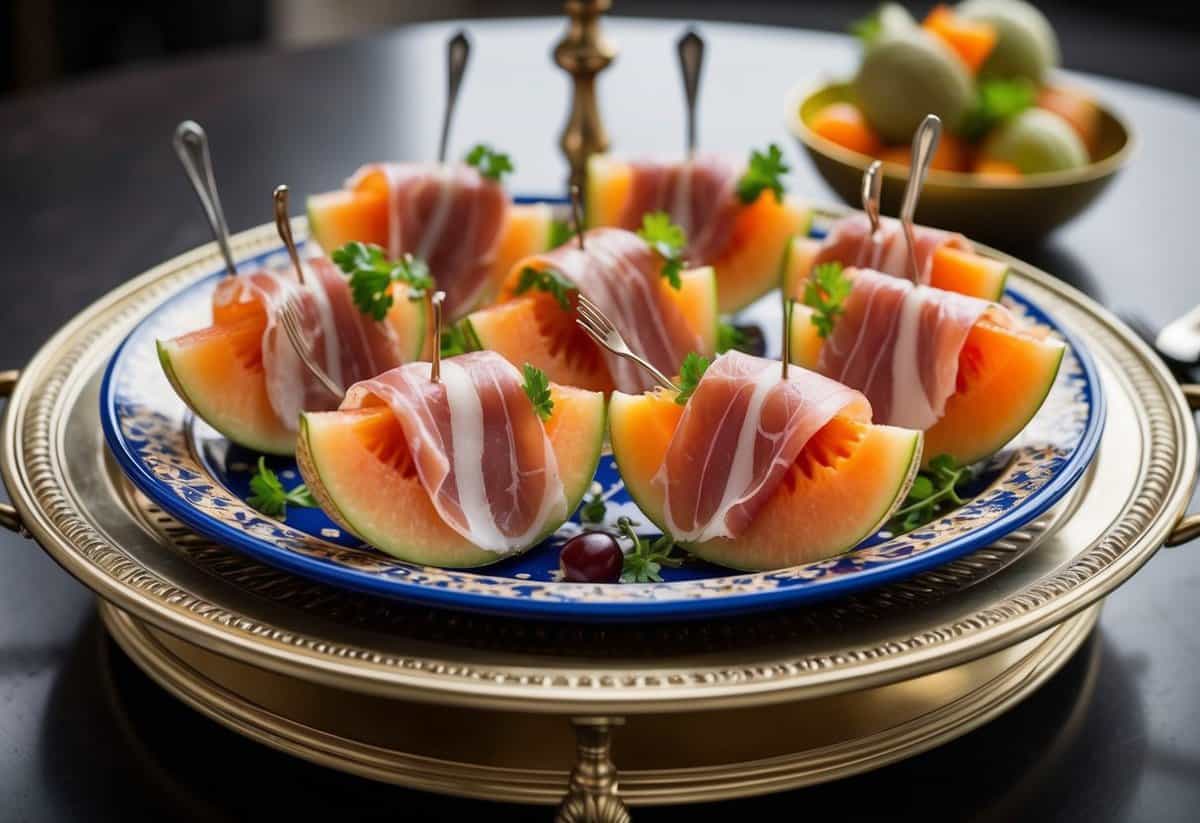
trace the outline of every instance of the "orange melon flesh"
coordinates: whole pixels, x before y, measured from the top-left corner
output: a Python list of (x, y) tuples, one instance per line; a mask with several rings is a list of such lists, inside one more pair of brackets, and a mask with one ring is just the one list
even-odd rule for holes
[[(479, 549), (444, 523), (419, 479), (400, 426), (392, 411), (383, 405), (354, 410), (302, 414), (296, 458), (304, 479), (325, 512), (344, 528), (389, 555), (413, 563), (457, 568), (487, 565), (510, 555)], [(568, 514), (574, 511), (590, 486), (600, 457), (605, 427), (605, 402), (602, 394), (552, 385), (553, 414), (545, 423), (564, 486)], [(557, 523), (529, 544), (535, 545), (561, 524)]]
[(182, 400), (202, 419), (232, 441), (251, 449), (272, 454), (292, 454), (296, 435), (280, 423), (269, 401), (261, 355), (261, 339), (264, 321), (249, 316), (239, 322), (213, 326), (172, 339), (157, 342), (158, 355), (165, 373)]
[[(541, 369), (552, 382), (606, 392), (614, 388), (599, 347), (576, 325), (574, 312), (565, 312), (551, 296), (539, 292), (522, 295), (471, 314), (463, 321), (469, 339), (474, 339), (481, 348), (496, 351), (518, 367), (529, 363)], [(716, 348), (718, 312), (715, 274), (710, 266), (681, 272), (681, 289), (676, 290), (664, 279), (661, 285), (667, 297), (679, 306), (689, 326), (701, 339), (701, 354), (712, 356)]]
[[(943, 246), (934, 253), (930, 283), (933, 287), (994, 301), (999, 300), (1003, 293), (1009, 270), (1007, 263), (974, 253)], [(821, 241), (810, 237), (794, 237), (789, 245), (783, 268), (782, 285), (784, 292), (802, 301), (804, 294), (804, 285), (821, 249)]]
[[(771, 192), (765, 192), (753, 203), (739, 208), (728, 249), (717, 260), (700, 262), (711, 264), (716, 271), (719, 313), (726, 314), (737, 311), (777, 286), (787, 245), (794, 235), (807, 233), (811, 218), (810, 210), (794, 198), (786, 197), (780, 203)], [(588, 226), (616, 225), (621, 219), (632, 188), (632, 170), (628, 164), (609, 156), (595, 155), (589, 159), (585, 209)]]
[[(905, 498), (920, 461), (922, 434), (911, 430), (868, 424), (837, 417), (814, 435), (745, 533), (734, 539), (715, 539), (688, 546), (689, 551), (709, 561), (735, 569), (752, 570), (777, 569), (826, 558), (848, 551), (879, 530)], [(665, 521), (662, 491), (651, 481), (664, 460), (668, 445), (684, 408), (674, 402), (674, 392), (656, 390), (638, 396), (614, 392), (610, 405), (610, 436), (613, 453), (628, 492), (646, 516), (662, 529)]]
[[(1038, 411), (1054, 383), (1065, 349), (1060, 341), (1012, 331), (981, 321), (971, 329), (960, 355), (958, 390), (948, 399), (944, 416), (925, 433), (925, 462), (946, 453), (962, 466), (984, 459), (999, 450), (1019, 433)], [(791, 362), (815, 370), (822, 341), (811, 321), (812, 309), (798, 304), (793, 311), (791, 327)]]

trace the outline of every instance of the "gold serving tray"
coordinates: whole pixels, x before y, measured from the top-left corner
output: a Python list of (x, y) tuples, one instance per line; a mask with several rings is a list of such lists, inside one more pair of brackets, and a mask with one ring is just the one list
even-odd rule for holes
[[(265, 567), (190, 533), (133, 490), (108, 457), (98, 421), (99, 376), (116, 345), (160, 300), (221, 266), (211, 244), (165, 263), (98, 301), (55, 335), (15, 380), (0, 381), (11, 394), (0, 442), (0, 466), (15, 508), (0, 511), (0, 524), (28, 531), (60, 564), (128, 617), (105, 611), (118, 639), (149, 672), (194, 704), (242, 731), (312, 758), (368, 774), (360, 744), (419, 758), (421, 771), (378, 763), (376, 776), (443, 791), (546, 800), (549, 785), (563, 786), (572, 720), (580, 743), (564, 820), (590, 802), (598, 819), (623, 819), (607, 750), (610, 726), (622, 717), (630, 790), (639, 802), (668, 802), (757, 793), (846, 774), (928, 748), (1001, 711), (1045, 678), (1094, 617), (1073, 621), (1133, 574), (1162, 545), (1195, 537), (1198, 518), (1182, 518), (1196, 471), (1197, 443), (1187, 399), (1157, 358), (1111, 315), (1069, 287), (1013, 259), (1013, 284), (1079, 333), (1096, 359), (1108, 400), (1107, 428), (1095, 462), (1073, 493), (1039, 520), (990, 547), (900, 584), (808, 608), (712, 623), (596, 626), (519, 622), (421, 609), (326, 587)], [(475, 780), (478, 768), (509, 768), (474, 755), (437, 749), (403, 718), (450, 724), (474, 717), (537, 732), (523, 738), (531, 766), (548, 774), (502, 789)], [(654, 728), (685, 729), (667, 717), (705, 712), (716, 729), (780, 717), (821, 717), (789, 757), (778, 734), (762, 736), (762, 748), (743, 744), (732, 761), (716, 764), (702, 739), (652, 744)], [(378, 724), (393, 737), (370, 738), (359, 725), (325, 726), (296, 707), (304, 695), (350, 694), (398, 706), (395, 724)], [(236, 236), (234, 255), (247, 257), (277, 244), (273, 225)], [(262, 719), (269, 716), (310, 730), (288, 738)], [(273, 679), (281, 704), (248, 692)], [(774, 762), (788, 761), (777, 774), (737, 764)], [(318, 749), (319, 733), (355, 746)], [(898, 710), (905, 694), (920, 705), (909, 716)], [(828, 747), (850, 753), (860, 754), (822, 762)], [(699, 769), (672, 784), (675, 770)]]

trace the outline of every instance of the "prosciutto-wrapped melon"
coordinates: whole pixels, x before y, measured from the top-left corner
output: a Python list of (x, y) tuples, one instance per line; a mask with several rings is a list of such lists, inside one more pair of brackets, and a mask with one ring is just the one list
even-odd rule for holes
[(446, 298), (444, 306), (448, 317), (455, 320), (490, 298), (515, 261), (549, 247), (553, 220), (548, 204), (513, 204), (501, 185), (468, 165), (394, 163), (364, 165), (347, 181), (344, 189), (309, 197), (307, 204), (310, 236), (329, 252), (353, 240), (378, 245), (394, 260), (407, 252), (425, 261)]
[(498, 304), (470, 314), (463, 322), (468, 338), (482, 348), (496, 351), (515, 364), (529, 363), (544, 371), (553, 382), (608, 392), (615, 388), (634, 393), (650, 386), (652, 380), (635, 366), (602, 350), (576, 325), (578, 293), (582, 293), (603, 310), (629, 344), (665, 374), (675, 374), (689, 351), (711, 356), (715, 349), (718, 323), (717, 288), (712, 267), (682, 270), (678, 289), (661, 275), (663, 261), (640, 236), (626, 230), (600, 228), (587, 231), (582, 252), (573, 239), (556, 250), (517, 262), (502, 285)]
[(795, 305), (791, 321), (791, 360), (863, 391), (872, 403), (879, 421), (924, 429), (926, 461), (945, 453), (962, 466), (990, 456), (1015, 437), (1038, 411), (1052, 387), (1065, 351), (1064, 343), (1022, 325), (1000, 305), (866, 270), (847, 270), (852, 288), (827, 338), (822, 338), (811, 307)]
[[(816, 264), (836, 261), (846, 267), (869, 268), (889, 275), (910, 279), (911, 265), (900, 222), (892, 218), (882, 218), (878, 236), (872, 239), (869, 221), (865, 214), (855, 213), (836, 221), (823, 241), (802, 235), (791, 240), (784, 268), (783, 287), (785, 292), (799, 298), (803, 296), (803, 284)], [(1000, 300), (1008, 274), (1008, 264), (976, 254), (973, 244), (962, 235), (922, 226), (914, 226), (914, 235), (918, 274), (916, 282), (987, 300)]]
[(615, 392), (610, 403), (610, 440), (626, 489), (647, 517), (698, 556), (728, 567), (750, 570), (778, 569), (846, 552), (877, 531), (905, 499), (922, 457), (922, 435), (918, 431), (871, 423), (871, 406), (862, 394), (805, 369), (792, 366), (787, 380), (782, 380), (779, 363), (733, 351), (714, 360), (684, 406), (676, 402), (676, 393), (658, 389), (635, 395)]
[(533, 546), (558, 528), (578, 506), (591, 483), (600, 457), (605, 428), (605, 400), (601, 393), (550, 384), (550, 407), (544, 421), (529, 397), (517, 369), (493, 352), (476, 352), (442, 360), (440, 382), (430, 381), (430, 363), (410, 363), (353, 386), (338, 410), (303, 414), (296, 456), (304, 479), (325, 512), (342, 526), (384, 552), (409, 562), (448, 567), (470, 567), (492, 563)]
[(689, 242), (683, 256), (691, 266), (712, 266), (716, 273), (720, 313), (729, 313), (740, 309), (778, 285), (787, 246), (794, 235), (807, 233), (812, 212), (796, 199), (764, 188), (748, 204), (739, 198), (739, 183), (746, 165), (719, 156), (701, 155), (684, 162), (625, 161), (605, 154), (589, 158), (586, 199), (587, 225), (637, 229), (648, 212), (665, 211), (683, 230)]
[(300, 410), (333, 408), (337, 402), (303, 366), (276, 319), (283, 300), (292, 299), (299, 305), (304, 335), (317, 362), (343, 386), (419, 357), (428, 344), (427, 300), (410, 300), (404, 283), (392, 284), (393, 303), (382, 323), (362, 314), (354, 304), (345, 276), (325, 257), (306, 261), (306, 285), (300, 286), (292, 269), (246, 272), (221, 280), (214, 294), (212, 326), (157, 343), (158, 355), (165, 373), (182, 400), (203, 420), (235, 443), (254, 450), (274, 454), (293, 453)]

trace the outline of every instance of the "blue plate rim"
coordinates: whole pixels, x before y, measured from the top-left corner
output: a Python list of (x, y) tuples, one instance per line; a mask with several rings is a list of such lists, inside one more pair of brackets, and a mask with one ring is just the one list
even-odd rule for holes
[[(1107, 402), (1092, 355), (1075, 334), (1018, 289), (1012, 292), (1042, 319), (1050, 322), (1077, 357), (1088, 402), (1087, 422), (1077, 446), (1056, 475), (1022, 503), (983, 526), (928, 551), (859, 570), (853, 574), (824, 577), (805, 586), (785, 587), (706, 598), (659, 601), (590, 602), (503, 598), (484, 593), (452, 590), (346, 568), (295, 552), (259, 544), (241, 532), (201, 513), (164, 487), (139, 461), (117, 428), (113, 378), (126, 347), (154, 317), (153, 309), (134, 326), (114, 351), (104, 370), (99, 400), (102, 429), (109, 448), (125, 475), (156, 504), (192, 529), (260, 562), (316, 581), (408, 603), (505, 617), (625, 622), (644, 619), (695, 620), (749, 613), (782, 607), (802, 606), (902, 580), (949, 562), (984, 547), (1032, 521), (1058, 502), (1080, 479), (1095, 455), (1107, 415)], [(517, 202), (562, 202), (557, 198), (516, 197)], [(161, 306), (195, 284), (190, 283), (162, 299)], [(731, 577), (769, 573), (731, 572)], [(641, 584), (668, 587), (673, 583)]]

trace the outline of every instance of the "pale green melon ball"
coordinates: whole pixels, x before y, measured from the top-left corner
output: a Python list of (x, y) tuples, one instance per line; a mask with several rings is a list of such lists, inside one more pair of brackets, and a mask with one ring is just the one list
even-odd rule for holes
[(1037, 83), (1044, 82), (1048, 71), (1059, 63), (1059, 45), (1054, 31), (1046, 17), (1036, 7), (1022, 0), (967, 0), (957, 7), (957, 13), (966, 19), (989, 23), (997, 31), (997, 44), (980, 69), (979, 76), (983, 78), (1002, 78), (1025, 77)]
[(938, 115), (947, 129), (954, 130), (973, 100), (972, 80), (963, 64), (946, 46), (922, 29), (914, 27), (910, 30), (895, 32), (878, 40), (867, 50), (854, 83), (857, 101), (870, 125), (889, 143), (908, 142), (924, 117), (930, 113)]
[(1087, 150), (1078, 135), (1065, 119), (1051, 111), (1039, 108), (1030, 108), (998, 127), (985, 141), (982, 151), (984, 158), (1013, 163), (1025, 174), (1066, 170), (1080, 167), (1089, 163)]

